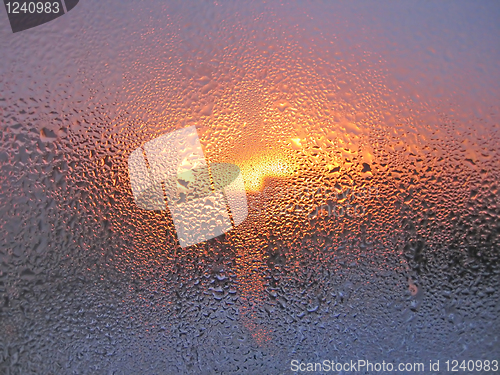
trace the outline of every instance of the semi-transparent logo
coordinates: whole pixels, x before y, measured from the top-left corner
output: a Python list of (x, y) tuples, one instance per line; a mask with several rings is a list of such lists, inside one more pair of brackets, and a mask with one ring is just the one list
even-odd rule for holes
[(73, 9), (78, 4), (79, 0), (59, 0), (51, 1), (31, 0), (18, 1), (4, 0), (4, 4), (7, 12), (12, 31), (14, 33), (35, 27), (51, 21), (63, 15)]
[(215, 163), (207, 164), (195, 127), (191, 126), (161, 136), (134, 150), (129, 157), (128, 168), (134, 200), (138, 207), (147, 210), (170, 210), (180, 245), (186, 247), (221, 235), (242, 222), (248, 216), (247, 200), (242, 176), (240, 170), (236, 165), (227, 163)]

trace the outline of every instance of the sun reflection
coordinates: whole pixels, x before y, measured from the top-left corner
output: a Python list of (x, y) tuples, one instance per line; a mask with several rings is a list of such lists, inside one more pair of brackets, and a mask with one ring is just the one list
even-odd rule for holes
[(283, 155), (266, 155), (250, 158), (240, 165), (241, 170), (245, 185), (246, 190), (255, 192), (260, 190), (263, 188), (265, 179), (272, 177), (285, 177), (292, 176), (296, 168), (295, 162), (288, 157)]

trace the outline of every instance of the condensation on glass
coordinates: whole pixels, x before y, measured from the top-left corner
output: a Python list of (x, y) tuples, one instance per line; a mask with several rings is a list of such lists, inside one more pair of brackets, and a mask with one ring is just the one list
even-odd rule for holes
[[(447, 3), (382, 2), (370, 3), (280, 3), (84, 1), (62, 17), (33, 28), (12, 34), (5, 13), (0, 14), (0, 247), (0, 373), (19, 374), (99, 373), (142, 374), (289, 373), (291, 360), (421, 362), (454, 360), (493, 360), (499, 352), (499, 167), (498, 48), (499, 42), (498, 7), (493, 2)], [(183, 243), (179, 241), (179, 220), (185, 233), (211, 233)], [(164, 148), (164, 135), (195, 131)], [(199, 204), (203, 205), (186, 213), (180, 205)], [(157, 158), (158, 152), (172, 153), (172, 158)], [(137, 187), (128, 169), (138, 172)], [(139, 191), (150, 194), (140, 203)]]

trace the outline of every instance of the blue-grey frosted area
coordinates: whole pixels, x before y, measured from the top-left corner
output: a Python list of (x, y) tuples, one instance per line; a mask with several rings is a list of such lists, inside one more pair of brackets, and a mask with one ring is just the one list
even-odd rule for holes
[[(190, 1), (82, 1), (70, 12), (41, 26), (13, 34), (3, 6), (0, 15), (0, 374), (289, 374), (291, 361), (315, 362), (326, 359), (341, 362), (362, 359), (378, 362), (425, 362), (453, 360), (500, 360), (500, 220), (499, 192), (500, 4), (495, 1), (260, 2)], [(127, 165), (130, 154), (161, 135), (195, 125), (208, 165), (235, 164), (241, 172), (248, 202), (248, 218), (224, 235), (187, 248), (180, 247), (170, 211), (144, 211), (134, 201)], [(184, 222), (200, 222), (194, 214)]]

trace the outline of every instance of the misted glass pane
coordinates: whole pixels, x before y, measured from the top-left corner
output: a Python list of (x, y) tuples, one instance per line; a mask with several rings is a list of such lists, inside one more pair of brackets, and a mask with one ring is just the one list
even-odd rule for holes
[(380, 373), (496, 373), (500, 362), (500, 210), (499, 191), (500, 5), (494, 1), (417, 2), (409, 1), (343, 2), (121, 1), (65, 1), (63, 9), (35, 20), (12, 15), (13, 1), (0, 16), (0, 374), (203, 374)]

